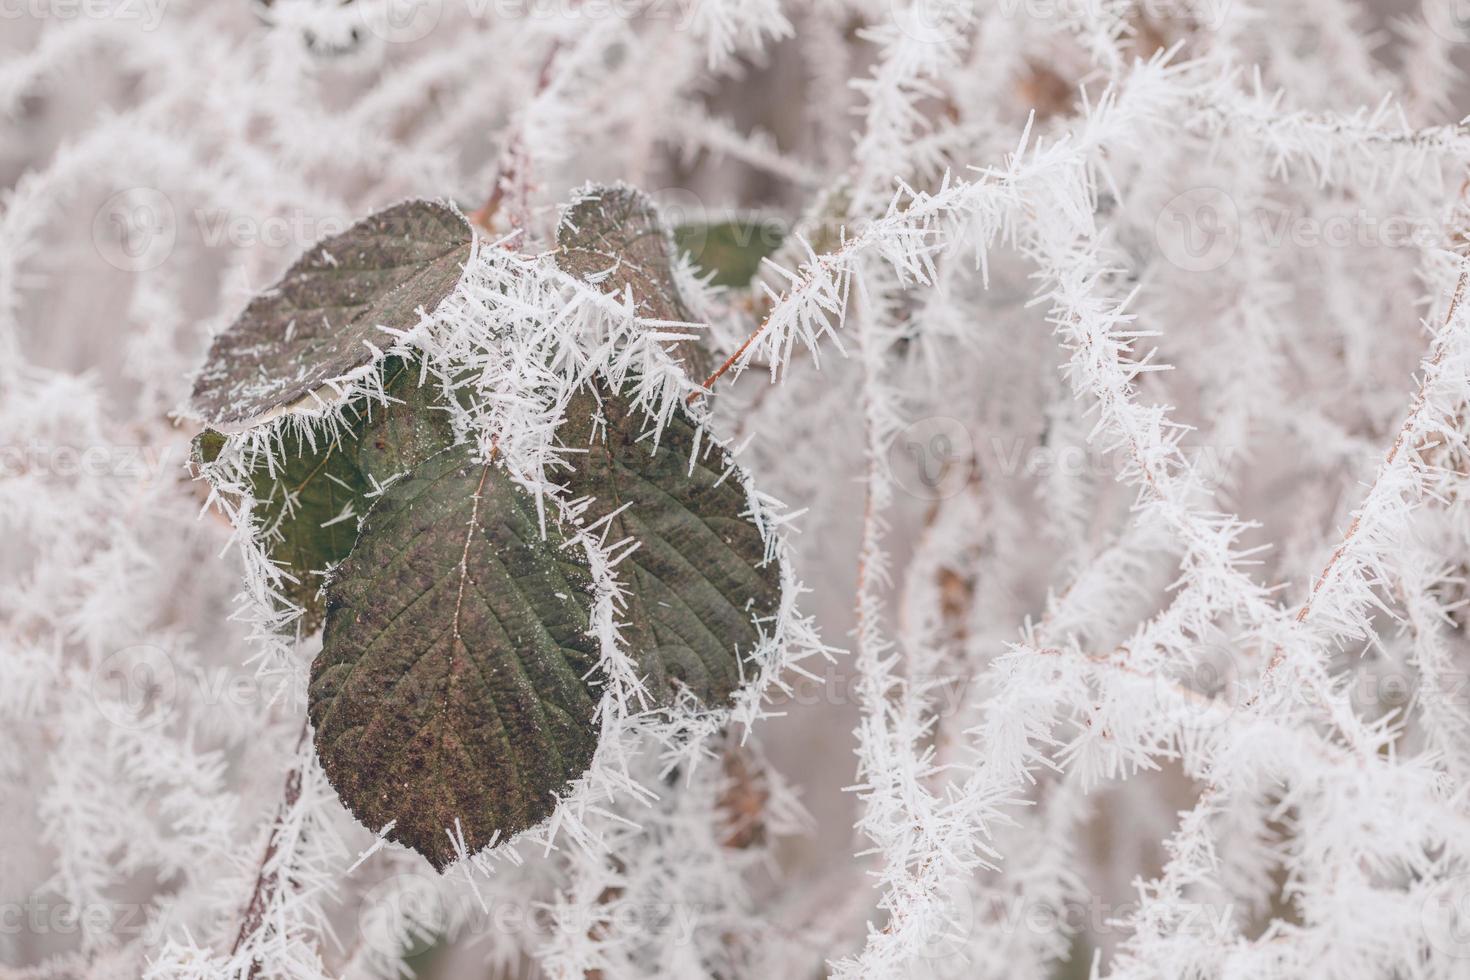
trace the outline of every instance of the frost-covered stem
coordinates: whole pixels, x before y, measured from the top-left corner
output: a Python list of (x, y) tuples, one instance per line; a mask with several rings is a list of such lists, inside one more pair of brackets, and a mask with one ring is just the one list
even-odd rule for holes
[[(492, 183), (492, 189), (485, 203), (470, 215), (470, 220), (485, 231), (494, 233), (494, 218), (504, 206), (512, 229), (524, 231), (529, 223), (529, 194), (533, 179), (530, 172), (532, 164), (525, 142), (525, 135), (521, 126), (517, 124), (501, 157), (498, 171)], [(560, 39), (553, 39), (541, 65), (530, 98), (532, 105), (550, 86), (554, 70), (564, 42)], [(524, 239), (523, 235), (515, 240), (517, 248)]]
[[(866, 976), (879, 964), (900, 962), (901, 951), (915, 951), (945, 931), (954, 911), (940, 887), (956, 870), (987, 865), (983, 844), (969, 855), (926, 849), (926, 837), (945, 822), (946, 798), (927, 785), (937, 773), (934, 746), (926, 745), (935, 724), (929, 692), (937, 649), (916, 645), (928, 638), (909, 638), (896, 650), (883, 633), (881, 591), (889, 581), (882, 541), (892, 489), (885, 458), (898, 426), (898, 415), (883, 380), (884, 358), (896, 335), (896, 315), (884, 304), (887, 294), (865, 288), (858, 349), (867, 476), (860, 538), (856, 606), (858, 701), (864, 715), (858, 729), (859, 793), (864, 809), (857, 826), (872, 840), (883, 863), (877, 874), (885, 889), (878, 905), (889, 918), (880, 931), (870, 927), (865, 951), (833, 963), (834, 977)], [(891, 289), (891, 276), (870, 275)], [(901, 663), (906, 676), (895, 673)]]
[[(274, 891), (278, 884), (279, 871), (274, 865), (282, 837), (280, 824), (299, 803), (302, 783), (302, 762), (298, 762), (288, 771), (284, 782), (281, 805), (265, 848), (250, 896), (245, 906), (240, 926), (230, 950), (231, 957), (239, 952), (243, 944), (261, 928)], [(299, 759), (309, 732), (309, 722), (304, 722), (293, 753)], [(259, 973), (260, 961), (254, 958), (251, 963), (248, 975), (253, 978)]]
[[(1421, 427), (1431, 385), (1437, 378), (1439, 370), (1454, 337), (1450, 334), (1460, 307), (1470, 275), (1470, 267), (1463, 267), (1452, 295), (1441, 334), (1437, 341), (1431, 357), (1423, 367), (1423, 377), (1410, 410), (1387, 453), (1379, 474), (1370, 490), (1363, 509), (1354, 516), (1341, 544), (1333, 552), (1296, 616), (1297, 622), (1304, 623), (1311, 614), (1314, 603), (1340, 561), (1352, 550), (1364, 513), (1373, 505), (1388, 483), (1387, 476), (1396, 469), (1395, 464), (1408, 439), (1416, 435)], [(1279, 663), (1280, 651), (1272, 660), (1273, 665)], [(1406, 462), (1399, 470), (1410, 465)]]
[[(1291, 622), (1306, 629), (1317, 612), (1327, 622), (1300, 636), (1303, 656), (1338, 637), (1361, 632), (1363, 611), (1373, 600), (1369, 576), (1382, 559), (1375, 548), (1405, 523), (1413, 504), (1404, 499), (1417, 481), (1411, 459), (1425, 437), (1445, 424), (1433, 415), (1446, 407), (1433, 399), (1437, 388), (1448, 381), (1447, 390), (1459, 393), (1470, 376), (1460, 305), (1470, 274), (1470, 265), (1462, 264), (1445, 320), (1425, 361), (1420, 386), (1372, 485), (1338, 546), (1334, 549)], [(1211, 818), (1220, 812), (1234, 787), (1217, 776), (1185, 817), (1169, 846), (1173, 855), (1160, 879), (1150, 885), (1137, 919), (1141, 921), (1151, 914), (1152, 903), (1181, 895), (1188, 883), (1206, 878), (1213, 870), (1213, 849), (1209, 842)], [(1381, 730), (1366, 732), (1339, 697), (1331, 697), (1326, 707), (1332, 720), (1349, 739), (1355, 757), (1345, 766), (1318, 777), (1330, 782), (1332, 772), (1354, 779), (1369, 760), (1378, 760), (1386, 738)], [(1293, 664), (1286, 643), (1277, 644), (1254, 693), (1241, 704), (1241, 715), (1263, 714), (1278, 701), (1280, 675), (1288, 666), (1302, 679), (1315, 686), (1317, 664)], [(1448, 357), (1458, 359), (1454, 378), (1442, 378)], [(1416, 805), (1434, 806), (1427, 798)]]

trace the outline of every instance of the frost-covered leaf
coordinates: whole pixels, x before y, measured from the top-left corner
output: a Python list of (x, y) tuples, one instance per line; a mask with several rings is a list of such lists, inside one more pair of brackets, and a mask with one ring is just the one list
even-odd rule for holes
[[(348, 556), (357, 537), (359, 521), (369, 510), (372, 490), (452, 444), (455, 439), (436, 386), (420, 384), (417, 366), (400, 358), (388, 358), (383, 367), (384, 402), (363, 395), (343, 409), (344, 423), (335, 434), (319, 431), (312, 440), (291, 426), (284, 429), (273, 466), (261, 458), (251, 472), (252, 495), (258, 500), (256, 518), (267, 554), (290, 576), (280, 587), (285, 598), (303, 610), (300, 628), (309, 633), (320, 624), (324, 606), (319, 594), (324, 570)], [(204, 462), (212, 461), (224, 444), (221, 434), (208, 429), (196, 438), (196, 455)]]
[(713, 273), (712, 282), (720, 286), (743, 287), (749, 285), (759, 269), (761, 260), (775, 253), (784, 239), (781, 227), (773, 222), (756, 219), (747, 219), (712, 223), (693, 223), (681, 225), (675, 229), (675, 239), (679, 249), (688, 253), (695, 264), (706, 273)]
[[(638, 316), (656, 320), (687, 322), (693, 320), (673, 276), (674, 243), (650, 197), (627, 185), (591, 186), (565, 210), (558, 228), (558, 263), (563, 270), (614, 296), (630, 290)], [(670, 353), (683, 364), (691, 379), (704, 380), (711, 368), (711, 358), (700, 341), (691, 339), (668, 344)]]
[(227, 442), (227, 437), (223, 434), (211, 429), (205, 429), (193, 439), (191, 461), (195, 465), (206, 465), (216, 461)]
[(420, 311), (430, 313), (456, 288), (472, 245), (472, 233), (467, 221), (446, 205), (421, 200), (405, 202), (370, 216), (341, 233), (316, 244), (292, 265), (278, 284), (254, 298), (235, 322), (215, 339), (207, 360), (196, 379), (192, 398), (195, 409), (212, 425), (238, 427), (299, 402), (328, 383), (368, 366), (375, 359), (373, 348), (386, 345), (381, 327), (405, 329), (417, 322)]
[(696, 427), (680, 412), (662, 430), (656, 449), (652, 437), (642, 437), (647, 416), (625, 398), (601, 388), (581, 390), (572, 400), (558, 435), (564, 445), (577, 449), (567, 483), (571, 498), (592, 498), (582, 518), (589, 527), (610, 516), (605, 537), (610, 544), (634, 540), (639, 545), (616, 566), (627, 597), (625, 640), (647, 674), (648, 687), (660, 701), (667, 701), (672, 679), (684, 683), (709, 706), (727, 702), (740, 683), (739, 659), (753, 653), (761, 637), (754, 620), (773, 616), (780, 602), (780, 574), (776, 562), (765, 562), (765, 539), (748, 515), (747, 494), (726, 453), (704, 434), (696, 457)]
[(257, 519), (267, 555), (291, 577), (281, 582), (281, 592), (288, 601), (302, 609), (301, 631), (312, 632), (320, 623), (323, 605), (319, 596), (323, 570), (346, 557), (356, 540), (358, 521), (367, 508), (368, 481), (358, 464), (353, 437), (347, 433), (320, 438), (315, 448), (294, 432), (283, 435), (281, 461), (272, 469), (261, 463), (253, 473), (253, 493), (258, 499)]
[(441, 870), (457, 857), (447, 830), (459, 826), (470, 851), (534, 825), (552, 813), (556, 793), (588, 768), (596, 748), (595, 695), (589, 675), (598, 663), (598, 643), (589, 635), (591, 579), (553, 523), (541, 536), (534, 500), (496, 464), (474, 464), (466, 454), (452, 449), (429, 458), (386, 492), (371, 510), (354, 550), (330, 581), (323, 649), (313, 665), (308, 701), (317, 752), (332, 785), (359, 820), (374, 830), (395, 822), (390, 837), (416, 849)]

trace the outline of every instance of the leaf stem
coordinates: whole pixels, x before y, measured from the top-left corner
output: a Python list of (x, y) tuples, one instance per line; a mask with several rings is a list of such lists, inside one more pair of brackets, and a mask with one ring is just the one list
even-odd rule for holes
[(711, 375), (702, 382), (700, 391), (691, 392), (685, 403), (691, 405), (702, 395), (711, 393), (713, 384), (734, 365), (751, 345), (765, 330), (769, 323), (769, 315), (745, 340), (738, 349), (725, 360)]
[[(266, 848), (259, 865), (256, 881), (243, 915), (241, 925), (230, 951), (232, 956), (238, 952), (247, 939), (261, 927), (269, 901), (277, 885), (278, 877), (275, 871), (268, 870), (279, 849), (281, 821), (299, 801), (302, 782), (302, 764), (298, 761), (288, 772), (284, 784), (282, 805), (278, 809), (278, 817), (269, 837)], [(309, 730), (309, 721), (304, 720), (295, 748), (298, 759)], [(252, 960), (248, 977), (253, 979), (260, 971), (260, 960)]]

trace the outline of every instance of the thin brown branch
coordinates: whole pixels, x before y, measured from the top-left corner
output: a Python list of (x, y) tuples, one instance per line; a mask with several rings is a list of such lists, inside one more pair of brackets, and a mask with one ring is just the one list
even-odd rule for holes
[[(1411, 408), (1385, 458), (1384, 465), (1364, 499), (1371, 497), (1384, 470), (1394, 462), (1418, 420), (1427, 399), (1427, 390), (1433, 371), (1442, 361), (1448, 347), (1445, 337), (1441, 337), (1433, 355), (1427, 365)], [(1333, 569), (1344, 554), (1359, 530), (1360, 515), (1354, 517), (1343, 539), (1327, 562), (1296, 617), (1298, 623), (1306, 622), (1315, 600)], [(1444, 321), (1446, 329), (1452, 323), (1462, 301), (1470, 276), (1470, 267), (1463, 266)], [(1273, 667), (1283, 655), (1279, 646), (1271, 661)]]
[[(232, 955), (238, 952), (249, 936), (260, 928), (278, 881), (278, 875), (269, 868), (279, 849), (281, 822), (299, 800), (302, 782), (302, 766), (298, 763), (289, 770), (285, 778), (282, 803), (259, 865), (256, 881), (243, 915), (241, 925), (231, 949)], [(295, 752), (298, 756), (309, 732), (309, 722), (304, 722), (295, 747)], [(248, 975), (252, 979), (258, 975), (260, 964), (255, 960)]]
[[(528, 200), (531, 188), (530, 172), (531, 161), (525, 147), (522, 128), (518, 125), (503, 153), (491, 191), (484, 205), (470, 215), (471, 222), (488, 232), (494, 233), (494, 219), (503, 206), (507, 208), (507, 218), (514, 229), (524, 229), (529, 222)], [(541, 65), (531, 97), (532, 102), (549, 88), (553, 73), (553, 67), (562, 48), (562, 42), (557, 40), (552, 43)]]
[(757, 328), (752, 334), (748, 336), (738, 349), (725, 360), (712, 374), (702, 382), (700, 391), (691, 392), (685, 403), (692, 405), (700, 396), (711, 392), (713, 384), (734, 365), (751, 345), (765, 330), (769, 322), (769, 315)]

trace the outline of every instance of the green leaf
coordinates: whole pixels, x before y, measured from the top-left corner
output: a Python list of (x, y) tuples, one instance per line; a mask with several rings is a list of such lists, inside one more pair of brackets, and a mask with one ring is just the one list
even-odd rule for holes
[(537, 824), (554, 810), (554, 794), (588, 769), (596, 748), (595, 693), (589, 677), (598, 662), (598, 645), (590, 633), (591, 575), (564, 546), (567, 537), (553, 523), (542, 538), (534, 500), (496, 464), (474, 464), (461, 450), (449, 450), (425, 460), (381, 497), (369, 514), (355, 548), (330, 581), (323, 649), (312, 666), (308, 705), (317, 751), (329, 780), (353, 814), (372, 830), (396, 821), (390, 837), (421, 852), (441, 871), (457, 857), (446, 829), (460, 828), (470, 852)]
[[(319, 432), (314, 443), (288, 427), (282, 436), (281, 452), (273, 469), (261, 461), (251, 473), (252, 494), (258, 502), (256, 515), (267, 554), (292, 577), (282, 584), (283, 597), (303, 610), (300, 629), (311, 633), (321, 622), (324, 606), (319, 594), (324, 570), (348, 556), (357, 537), (359, 520), (369, 510), (372, 490), (454, 443), (453, 432), (436, 386), (420, 385), (417, 365), (399, 358), (388, 358), (383, 366), (384, 403), (366, 395), (354, 400), (344, 411), (345, 424), (334, 436)], [(223, 446), (223, 436), (208, 429), (196, 438), (196, 454), (202, 462), (212, 462)]]
[(712, 280), (716, 286), (747, 287), (758, 272), (761, 260), (775, 253), (783, 241), (784, 234), (779, 222), (751, 218), (717, 223), (691, 223), (675, 228), (675, 240), (681, 251), (689, 253), (693, 262), (705, 272), (714, 274)]
[(310, 396), (329, 382), (347, 376), (374, 361), (373, 348), (387, 345), (381, 328), (406, 329), (417, 323), (420, 310), (430, 313), (456, 288), (473, 241), (469, 224), (448, 206), (426, 201), (409, 201), (374, 214), (340, 234), (318, 243), (290, 267), (280, 282), (253, 299), (236, 321), (216, 338), (193, 389), (192, 404), (207, 422), (217, 427), (237, 427), (259, 421)]
[(320, 626), (323, 604), (319, 596), (323, 571), (349, 554), (357, 537), (358, 521), (366, 513), (369, 482), (358, 465), (352, 434), (344, 433), (329, 441), (319, 441), (314, 448), (296, 435), (283, 436), (283, 457), (272, 473), (261, 463), (252, 474), (253, 493), (258, 501), (256, 514), (267, 555), (292, 577), (282, 582), (281, 591), (286, 599), (303, 609), (300, 628), (306, 634)]
[[(636, 314), (651, 319), (688, 322), (693, 320), (673, 277), (674, 244), (650, 197), (632, 187), (619, 186), (592, 186), (567, 208), (558, 227), (558, 265), (566, 272), (614, 296), (631, 290)], [(703, 381), (712, 369), (710, 355), (698, 339), (670, 343), (667, 350), (682, 363), (692, 380)]]
[(200, 432), (193, 441), (191, 462), (197, 465), (206, 465), (216, 461), (223, 449), (227, 441), (227, 437), (220, 433), (209, 429)]
[(663, 704), (670, 701), (672, 680), (684, 684), (708, 706), (727, 704), (742, 679), (738, 660), (753, 653), (761, 637), (754, 619), (769, 619), (778, 610), (781, 586), (778, 564), (764, 561), (765, 543), (759, 528), (747, 517), (747, 494), (726, 453), (705, 434), (691, 468), (696, 442), (696, 425), (681, 411), (663, 428), (656, 450), (652, 438), (641, 438), (648, 417), (628, 400), (602, 386), (575, 394), (557, 436), (565, 446), (579, 449), (566, 485), (572, 499), (593, 498), (582, 518), (589, 526), (612, 515), (604, 539), (613, 544), (632, 538), (640, 545), (615, 567), (627, 597), (625, 638), (647, 675), (648, 687)]

